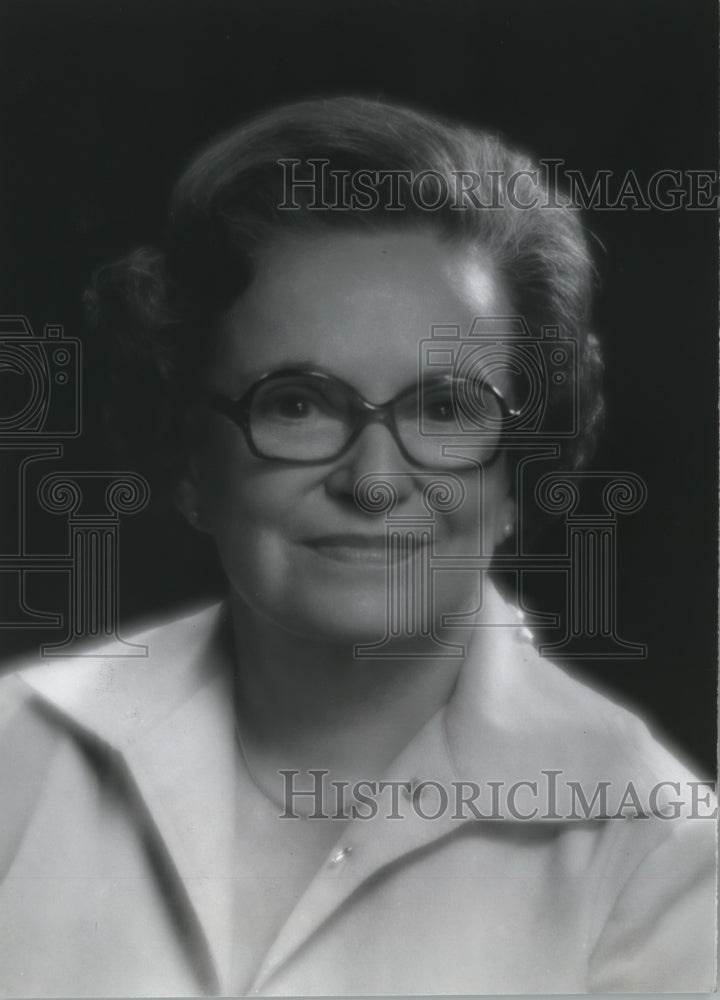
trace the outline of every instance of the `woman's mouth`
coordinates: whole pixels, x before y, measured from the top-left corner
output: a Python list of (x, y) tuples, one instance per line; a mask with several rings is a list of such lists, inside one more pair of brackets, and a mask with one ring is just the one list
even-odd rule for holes
[(312, 549), (320, 555), (333, 561), (384, 566), (393, 561), (405, 561), (414, 554), (418, 554), (429, 544), (429, 536), (416, 536), (408, 532), (399, 538), (395, 533), (389, 537), (382, 535), (337, 534), (302, 540), (302, 544)]

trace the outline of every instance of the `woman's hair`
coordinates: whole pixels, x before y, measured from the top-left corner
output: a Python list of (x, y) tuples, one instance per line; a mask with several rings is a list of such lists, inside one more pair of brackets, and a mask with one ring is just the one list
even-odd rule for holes
[(155, 491), (168, 496), (183, 471), (192, 442), (192, 411), (213, 346), (217, 321), (251, 283), (259, 247), (282, 232), (319, 234), (334, 229), (430, 230), (443, 240), (487, 250), (508, 288), (515, 309), (536, 336), (546, 324), (577, 343), (578, 377), (549, 388), (548, 409), (560, 413), (577, 393), (581, 404), (579, 433), (563, 448), (562, 465), (578, 468), (591, 456), (602, 415), (600, 347), (589, 329), (593, 270), (578, 212), (560, 205), (529, 157), (508, 147), (499, 137), (385, 101), (337, 96), (281, 106), (229, 131), (199, 154), (184, 171), (172, 194), (161, 248), (141, 248), (98, 270), (85, 296), (91, 327), (104, 338), (103, 353), (108, 362), (107, 418), (112, 437), (125, 459), (148, 477)]

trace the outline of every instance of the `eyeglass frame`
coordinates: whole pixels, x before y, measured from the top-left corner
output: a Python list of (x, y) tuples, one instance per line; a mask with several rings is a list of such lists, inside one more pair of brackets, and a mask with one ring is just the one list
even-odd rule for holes
[[(406, 461), (419, 468), (426, 467), (409, 453), (403, 442), (397, 427), (394, 410), (401, 400), (414, 394), (420, 400), (419, 383), (410, 386), (383, 404), (375, 404), (368, 401), (352, 386), (341, 378), (317, 369), (295, 368), (286, 368), (267, 372), (261, 376), (236, 400), (212, 390), (206, 390), (202, 395), (213, 411), (227, 417), (242, 431), (251, 454), (266, 461), (295, 465), (314, 465), (329, 464), (336, 461), (348, 452), (367, 426), (378, 422), (389, 430), (401, 454)], [(342, 388), (348, 398), (354, 418), (354, 426), (348, 439), (338, 451), (329, 457), (318, 459), (296, 459), (267, 455), (259, 449), (253, 439), (249, 416), (254, 397), (267, 383), (290, 376), (307, 376)], [(487, 387), (500, 404), (502, 420), (517, 417), (520, 412), (511, 408), (500, 391), (489, 382), (485, 382)], [(495, 452), (484, 465), (489, 465), (496, 460), (500, 451), (503, 432), (501, 428)], [(451, 383), (455, 381), (449, 375), (444, 381)]]

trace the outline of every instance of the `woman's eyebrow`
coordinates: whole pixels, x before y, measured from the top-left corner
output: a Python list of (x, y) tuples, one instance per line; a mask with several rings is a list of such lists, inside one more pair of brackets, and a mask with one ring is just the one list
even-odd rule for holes
[(214, 384), (218, 379), (209, 379), (212, 384), (208, 387), (211, 391), (221, 393), (233, 399), (237, 399), (256, 382), (265, 377), (279, 372), (298, 373), (314, 371), (323, 371), (322, 367), (309, 361), (293, 361), (280, 364), (255, 368), (235, 374), (229, 381), (227, 388), (219, 388)]

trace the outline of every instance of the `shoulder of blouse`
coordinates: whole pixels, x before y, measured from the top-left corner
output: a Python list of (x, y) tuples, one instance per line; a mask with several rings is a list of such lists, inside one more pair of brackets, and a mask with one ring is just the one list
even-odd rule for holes
[(19, 728), (19, 718), (38, 711), (71, 721), (76, 727), (100, 735), (107, 743), (130, 744), (190, 696), (221, 668), (222, 660), (217, 647), (219, 627), (226, 614), (224, 603), (215, 603), (200, 609), (167, 618), (130, 632), (121, 642), (86, 643), (73, 656), (27, 654), (13, 664), (0, 680), (0, 738), (7, 727)]

